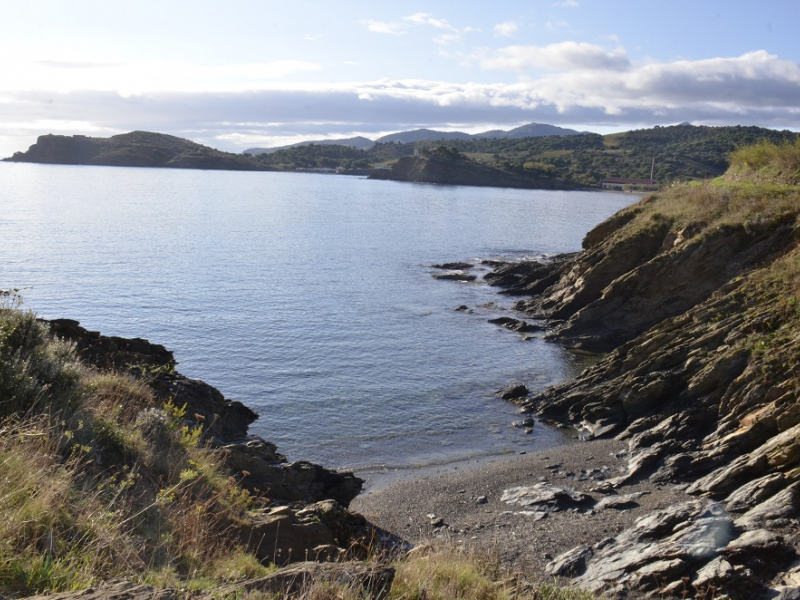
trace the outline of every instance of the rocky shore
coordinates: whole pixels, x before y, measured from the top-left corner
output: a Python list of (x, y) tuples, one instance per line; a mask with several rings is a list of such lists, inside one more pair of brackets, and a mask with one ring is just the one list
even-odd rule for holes
[(568, 576), (579, 587), (615, 597), (744, 598), (800, 598), (800, 407), (797, 366), (800, 359), (800, 226), (800, 192), (790, 171), (735, 163), (725, 178), (710, 184), (677, 187), (643, 199), (588, 232), (581, 252), (545, 262), (501, 264), (485, 280), (516, 300), (520, 318), (505, 317), (496, 324), (517, 331), (544, 331), (547, 338), (575, 350), (608, 353), (577, 377), (533, 396), (520, 386), (502, 396), (543, 421), (573, 427), (586, 441), (493, 465), (461, 470), (371, 490), (356, 500), (356, 507), (378, 523), (417, 542), (437, 536), (461, 545), (494, 549), (508, 567), (539, 577)]
[(707, 598), (800, 597), (799, 529), (800, 493), (800, 409), (796, 363), (800, 331), (797, 311), (798, 189), (789, 187), (782, 193), (737, 187), (735, 174), (729, 173), (726, 183), (698, 188), (677, 188), (643, 200), (598, 226), (585, 237), (582, 252), (548, 263), (506, 264), (485, 278), (511, 296), (521, 296), (514, 307), (547, 329), (549, 338), (569, 347), (610, 353), (576, 378), (536, 395), (513, 400), (542, 419), (574, 425), (586, 439), (612, 439), (625, 445), (625, 471), (606, 480), (619, 493), (634, 483), (679, 488), (693, 499), (654, 512), (620, 533), (602, 540), (584, 541), (554, 559), (549, 571), (573, 576), (582, 587), (624, 595), (629, 590)]
[(202, 426), (205, 441), (222, 454), (226, 470), (243, 487), (261, 499), (266, 507), (238, 525), (238, 538), (262, 561), (280, 565), (310, 559), (328, 560), (365, 557), (367, 545), (376, 534), (371, 525), (359, 515), (347, 510), (348, 505), (362, 490), (363, 480), (348, 472), (336, 472), (306, 461), (289, 462), (272, 443), (247, 433), (249, 426), (258, 416), (241, 403), (227, 400), (217, 389), (201, 381), (189, 379), (177, 372), (173, 354), (162, 346), (145, 340), (105, 336), (85, 329), (72, 319), (48, 320), (51, 331), (58, 337), (73, 341), (82, 360), (100, 369), (129, 373), (146, 381), (161, 402), (170, 402), (177, 406), (185, 406), (185, 423), (190, 428)]

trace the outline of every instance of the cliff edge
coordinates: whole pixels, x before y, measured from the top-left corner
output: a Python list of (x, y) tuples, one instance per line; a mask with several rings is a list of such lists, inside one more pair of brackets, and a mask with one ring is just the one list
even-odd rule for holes
[(701, 184), (675, 186), (621, 211), (586, 235), (581, 252), (547, 264), (527, 263), (503, 266), (486, 279), (505, 288), (507, 294), (524, 296), (515, 307), (549, 324), (549, 337), (573, 348), (610, 352), (576, 378), (519, 401), (525, 407), (555, 421), (573, 424), (587, 437), (612, 437), (627, 442), (629, 470), (613, 484), (646, 478), (660, 484), (684, 486), (698, 500), (649, 516), (635, 527), (592, 547), (579, 547), (554, 561), (554, 571), (575, 576), (581, 586), (621, 594), (630, 589), (708, 599), (726, 594), (733, 598), (788, 597), (800, 582), (797, 534), (800, 530), (800, 315), (800, 144), (778, 146), (766, 144), (734, 152), (730, 171), (721, 179)]
[(219, 151), (175, 136), (151, 132), (135, 131), (106, 138), (91, 137), (80, 135), (67, 136), (51, 134), (40, 136), (27, 152), (18, 152), (4, 161), (52, 164), (110, 166), (176, 168), (227, 170), (273, 170), (259, 164), (247, 156)]

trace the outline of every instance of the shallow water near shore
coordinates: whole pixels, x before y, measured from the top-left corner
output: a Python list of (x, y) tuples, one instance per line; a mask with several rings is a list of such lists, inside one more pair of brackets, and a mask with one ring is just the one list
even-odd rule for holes
[[(107, 335), (147, 338), (174, 351), (180, 372), (218, 387), (227, 398), (242, 401), (261, 415), (250, 431), (272, 441), (292, 460), (307, 459), (335, 467), (371, 472), (409, 469), (542, 449), (564, 443), (563, 433), (538, 424), (531, 435), (511, 425), (517, 409), (493, 396), (496, 389), (518, 380), (535, 391), (577, 373), (585, 360), (538, 338), (529, 339), (486, 322), (507, 312), (512, 302), (481, 282), (481, 259), (520, 259), (576, 251), (586, 231), (637, 198), (626, 194), (539, 191), (421, 185), (321, 175), (0, 164), (0, 288), (20, 287), (27, 306), (46, 318), (72, 318)], [(432, 263), (467, 260), (474, 264), (475, 283), (434, 280)], [(463, 304), (472, 312), (454, 311)]]

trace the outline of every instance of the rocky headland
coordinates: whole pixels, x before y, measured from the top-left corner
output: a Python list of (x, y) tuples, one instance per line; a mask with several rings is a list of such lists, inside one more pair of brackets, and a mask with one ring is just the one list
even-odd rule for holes
[[(401, 523), (408, 534), (444, 537), (459, 545), (494, 546), (509, 564), (538, 577), (568, 577), (581, 588), (613, 597), (746, 598), (800, 598), (800, 407), (798, 371), (800, 345), (800, 146), (765, 144), (733, 153), (731, 169), (720, 179), (700, 184), (675, 186), (648, 197), (608, 219), (586, 235), (581, 252), (548, 261), (500, 265), (484, 279), (517, 300), (514, 306), (524, 318), (504, 317), (494, 322), (517, 332), (541, 330), (546, 338), (580, 352), (597, 353), (598, 360), (575, 378), (533, 395), (519, 383), (497, 393), (518, 405), (529, 426), (535, 419), (575, 430), (584, 441), (494, 465), (430, 476), (422, 481), (375, 490), (357, 499), (358, 508), (382, 524)], [(397, 509), (383, 509), (387, 495), (400, 498)]]
[(375, 169), (369, 177), (375, 179), (438, 184), (517, 188), (526, 189), (575, 189), (575, 185), (539, 175), (527, 175), (504, 170), (475, 162), (459, 154), (450, 155), (444, 150), (428, 156), (403, 156), (389, 169)]
[(47, 322), (56, 336), (74, 343), (81, 360), (100, 369), (125, 372), (146, 380), (148, 387), (154, 392), (157, 405), (168, 402), (181, 407), (186, 427), (202, 429), (204, 441), (221, 454), (226, 469), (243, 488), (262, 498), (269, 498), (269, 511), (251, 515), (253, 520), (243, 522), (239, 533), (253, 548), (259, 559), (278, 564), (298, 561), (321, 554), (345, 555), (358, 541), (374, 534), (362, 518), (345, 509), (361, 491), (363, 480), (348, 472), (336, 472), (306, 461), (289, 462), (272, 443), (248, 433), (249, 426), (259, 416), (240, 402), (227, 400), (220, 391), (204, 382), (187, 378), (175, 370), (176, 363), (173, 354), (162, 346), (137, 338), (132, 339), (109, 336), (87, 330), (74, 320), (58, 319)]
[(501, 267), (486, 279), (504, 288), (503, 293), (521, 296), (515, 307), (548, 328), (548, 338), (572, 348), (609, 353), (576, 378), (515, 402), (546, 420), (574, 425), (586, 439), (611, 438), (626, 444), (625, 471), (606, 481), (614, 488), (641, 481), (682, 489), (693, 498), (642, 518), (625, 531), (596, 543), (581, 545), (554, 559), (552, 571), (573, 576), (585, 588), (622, 594), (629, 590), (707, 598), (800, 597), (800, 542), (800, 404), (797, 365), (800, 358), (800, 238), (797, 145), (775, 147), (765, 144), (756, 152), (734, 154), (731, 168), (721, 180), (693, 186), (677, 186), (646, 198), (596, 227), (585, 238), (582, 252), (545, 264), (514, 264)]
[(18, 152), (4, 161), (52, 164), (197, 169), (263, 171), (273, 169), (258, 163), (248, 156), (224, 152), (181, 138), (165, 134), (141, 131), (135, 131), (106, 138), (102, 138), (79, 135), (42, 135), (26, 152)]

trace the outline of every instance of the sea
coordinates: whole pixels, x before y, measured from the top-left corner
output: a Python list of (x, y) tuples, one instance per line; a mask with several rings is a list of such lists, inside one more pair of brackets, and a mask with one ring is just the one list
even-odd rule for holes
[[(145, 338), (174, 352), (180, 373), (215, 385), (228, 399), (242, 401), (260, 415), (249, 431), (274, 443), (291, 460), (309, 460), (334, 468), (370, 472), (401, 471), (545, 449), (566, 442), (565, 432), (537, 423), (532, 434), (511, 424), (520, 418), (514, 406), (496, 397), (496, 390), (520, 381), (536, 392), (576, 374), (591, 360), (536, 336), (518, 334), (487, 322), (497, 316), (515, 316), (513, 300), (483, 282), (484, 260), (542, 259), (579, 250), (583, 236), (595, 225), (638, 198), (625, 193), (521, 190), (404, 183), (335, 175), (47, 165), (0, 163), (0, 289), (19, 288), (26, 308), (45, 318), (70, 318), (107, 335)], [(475, 282), (436, 280), (434, 264), (457, 261), (474, 263)]]

